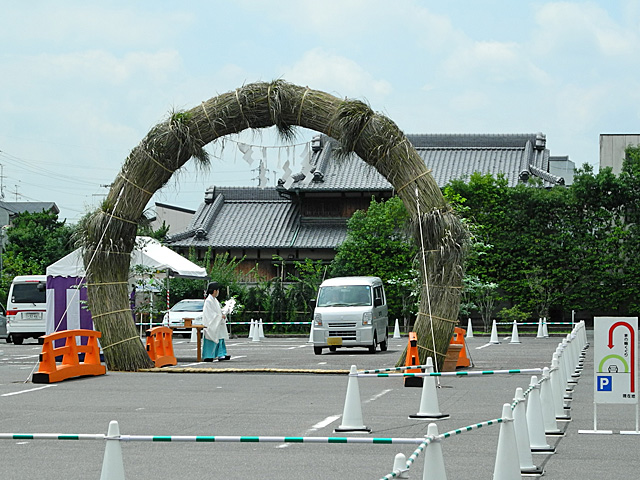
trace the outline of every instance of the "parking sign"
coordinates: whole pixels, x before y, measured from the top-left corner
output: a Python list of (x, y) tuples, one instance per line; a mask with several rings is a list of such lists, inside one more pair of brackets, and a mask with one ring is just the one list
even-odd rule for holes
[(638, 356), (637, 347), (637, 337), (638, 321), (637, 317), (594, 317), (594, 374), (595, 378), (594, 387), (594, 399), (596, 403), (633, 404), (638, 404), (637, 360)]

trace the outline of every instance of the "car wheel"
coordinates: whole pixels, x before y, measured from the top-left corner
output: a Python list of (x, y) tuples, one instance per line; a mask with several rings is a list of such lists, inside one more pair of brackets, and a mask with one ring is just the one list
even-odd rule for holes
[(10, 335), (8, 335), (5, 340), (7, 344), (8, 343), (12, 343), (12, 336)]
[(317, 355), (321, 355), (322, 353), (322, 347), (315, 347), (314, 345), (314, 354)]
[(13, 335), (12, 336), (12, 340), (15, 345), (22, 345), (23, 343), (23, 338), (19, 336)]
[(384, 352), (385, 351), (387, 351), (388, 345), (388, 331), (389, 330), (385, 331), (385, 337), (383, 341), (381, 342), (380, 343), (380, 350)]
[(377, 334), (374, 333), (373, 344), (368, 347), (369, 353), (374, 354), (376, 353), (377, 345)]

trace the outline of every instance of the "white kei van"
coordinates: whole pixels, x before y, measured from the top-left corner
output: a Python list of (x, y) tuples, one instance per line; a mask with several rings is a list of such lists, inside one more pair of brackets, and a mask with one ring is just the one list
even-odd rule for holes
[(370, 353), (375, 353), (379, 343), (381, 351), (387, 351), (388, 325), (388, 309), (382, 281), (379, 277), (359, 276), (361, 277), (339, 277), (326, 280), (320, 285), (318, 294), (314, 309), (312, 340), (315, 354), (320, 356), (322, 349), (328, 347), (331, 352), (342, 347), (367, 347)]
[(7, 343), (12, 342), (17, 345), (22, 344), (25, 338), (37, 338), (46, 334), (46, 275), (31, 275), (27, 276), (15, 276), (9, 290), (7, 302)]

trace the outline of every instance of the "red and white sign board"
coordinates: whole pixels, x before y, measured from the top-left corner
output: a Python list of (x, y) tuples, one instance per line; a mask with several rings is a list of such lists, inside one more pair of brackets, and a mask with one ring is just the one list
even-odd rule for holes
[(638, 317), (594, 317), (594, 402), (600, 404), (638, 404), (638, 381), (637, 377), (638, 363)]

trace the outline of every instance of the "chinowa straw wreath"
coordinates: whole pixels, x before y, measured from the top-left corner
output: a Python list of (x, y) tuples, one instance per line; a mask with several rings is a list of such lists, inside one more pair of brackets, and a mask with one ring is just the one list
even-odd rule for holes
[[(129, 310), (127, 288), (130, 254), (134, 245), (138, 222), (150, 198), (193, 156), (203, 168), (210, 164), (204, 146), (226, 135), (246, 130), (275, 126), (284, 140), (294, 139), (296, 125), (326, 134), (339, 142), (341, 155), (355, 154), (374, 167), (392, 184), (410, 214), (413, 236), (424, 251), (426, 274), (421, 270), (422, 282), (420, 309), (415, 327), (418, 336), (420, 363), (424, 364), (428, 356), (434, 356), (439, 366), (443, 362), (458, 315), (463, 272), (463, 259), (468, 241), (468, 232), (442, 196), (441, 191), (424, 163), (400, 129), (388, 118), (371, 110), (368, 105), (358, 100), (341, 99), (324, 92), (277, 81), (250, 84), (210, 99), (189, 110), (172, 113), (167, 120), (155, 126), (129, 154), (101, 206), (81, 222), (81, 241), (87, 274), (88, 302), (96, 329), (102, 333), (101, 343), (109, 370), (131, 371), (151, 367), (151, 362), (139, 338)], [(423, 239), (419, 238), (419, 221), (422, 225)], [(404, 352), (398, 363), (404, 363)]]

